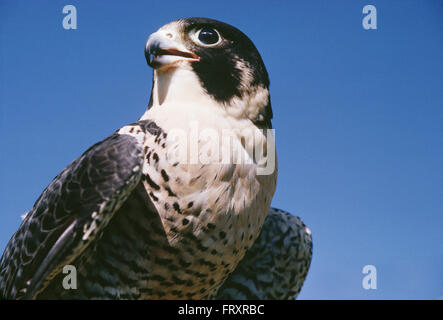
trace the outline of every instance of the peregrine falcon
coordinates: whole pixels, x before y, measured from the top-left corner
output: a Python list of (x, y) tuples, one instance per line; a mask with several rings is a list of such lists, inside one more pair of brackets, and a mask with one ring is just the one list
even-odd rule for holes
[[(91, 147), (56, 176), (36, 201), (9, 242), (0, 261), (0, 297), (11, 299), (193, 299), (236, 297), (236, 293), (221, 286), (230, 275), (235, 276), (227, 285), (250, 280), (243, 272), (235, 273), (236, 268), (259, 235), (266, 218), (276, 186), (277, 168), (275, 162), (271, 171), (259, 171), (276, 161), (271, 126), (272, 111), (270, 100), (268, 75), (260, 54), (250, 39), (239, 30), (227, 24), (207, 18), (185, 18), (168, 23), (149, 37), (145, 47), (147, 62), (153, 69), (153, 84), (148, 108), (139, 120), (123, 127)], [(289, 262), (298, 255), (291, 243), (295, 238), (282, 237), (290, 243), (276, 243), (279, 253), (273, 256), (277, 267), (286, 268), (290, 288), (285, 297), (294, 297), (308, 270), (296, 278)], [(276, 272), (249, 289), (253, 297), (282, 298), (278, 292), (259, 295), (270, 279), (280, 281)], [(77, 289), (63, 288), (63, 268), (67, 265), (75, 266), (77, 274)], [(270, 262), (257, 256), (256, 261), (247, 255), (241, 271), (252, 261), (259, 272)], [(303, 239), (304, 260), (310, 261), (310, 248)], [(263, 232), (264, 244), (274, 236), (273, 232)], [(281, 228), (268, 216), (270, 230)], [(283, 262), (280, 258), (287, 254), (294, 254)], [(289, 226), (284, 235), (292, 233)]]

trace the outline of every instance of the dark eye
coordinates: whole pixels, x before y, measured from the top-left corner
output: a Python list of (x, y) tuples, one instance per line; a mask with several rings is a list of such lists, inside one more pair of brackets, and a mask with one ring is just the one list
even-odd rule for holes
[(202, 44), (208, 45), (212, 45), (217, 43), (219, 40), (219, 35), (216, 30), (209, 28), (202, 28), (199, 33), (198, 38)]

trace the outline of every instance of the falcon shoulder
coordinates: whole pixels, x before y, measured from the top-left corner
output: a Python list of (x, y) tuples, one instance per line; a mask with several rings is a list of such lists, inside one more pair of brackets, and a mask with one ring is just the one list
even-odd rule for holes
[(128, 197), (142, 178), (143, 148), (142, 140), (145, 130), (155, 135), (160, 130), (155, 124), (149, 121), (139, 121), (126, 127), (135, 128), (139, 136), (115, 133), (94, 145), (57, 175), (37, 200), (9, 242), (0, 261), (0, 297), (8, 299), (29, 299), (34, 298), (47, 287), (51, 280), (61, 272), (62, 268), (77, 257), (95, 240), (99, 237), (101, 232)]

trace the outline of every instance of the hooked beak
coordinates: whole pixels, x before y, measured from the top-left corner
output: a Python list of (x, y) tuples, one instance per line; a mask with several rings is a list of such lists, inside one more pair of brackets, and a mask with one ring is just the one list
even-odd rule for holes
[(159, 31), (150, 35), (147, 41), (145, 48), (145, 55), (147, 62), (152, 68), (157, 69), (166, 65), (171, 65), (181, 61), (199, 61), (200, 59), (197, 55), (190, 51), (185, 48), (183, 44), (173, 39), (175, 38), (171, 33), (167, 33)]

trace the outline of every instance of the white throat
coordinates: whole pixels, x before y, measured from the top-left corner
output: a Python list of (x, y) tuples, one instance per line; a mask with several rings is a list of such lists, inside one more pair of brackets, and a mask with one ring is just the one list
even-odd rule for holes
[(153, 78), (152, 99), (150, 106), (141, 119), (153, 119), (158, 117), (157, 111), (161, 111), (164, 115), (168, 114), (174, 118), (183, 121), (187, 119), (198, 120), (203, 117), (207, 120), (213, 119), (219, 117), (237, 121), (250, 123), (257, 115), (268, 103), (269, 92), (266, 88), (260, 87), (245, 95), (241, 98), (235, 96), (228, 104), (219, 102), (206, 92), (194, 71), (188, 63), (183, 61), (179, 67), (165, 68), (158, 70), (154, 70)]
[(150, 119), (155, 121), (165, 130), (173, 128), (181, 128), (188, 127), (189, 123), (197, 121), (203, 126), (228, 128), (233, 126), (230, 122), (242, 120), (237, 117), (232, 117), (229, 112), (229, 107), (218, 102), (205, 91), (196, 75), (189, 65), (182, 64), (179, 68), (169, 68), (165, 70), (154, 70), (153, 78), (152, 97), (151, 103), (148, 109), (140, 120)]
[(154, 70), (153, 78), (152, 99), (152, 107), (173, 104), (186, 104), (190, 103), (195, 104), (212, 104), (216, 102), (204, 91), (196, 75), (189, 66), (183, 66), (179, 68), (169, 68), (166, 70)]

